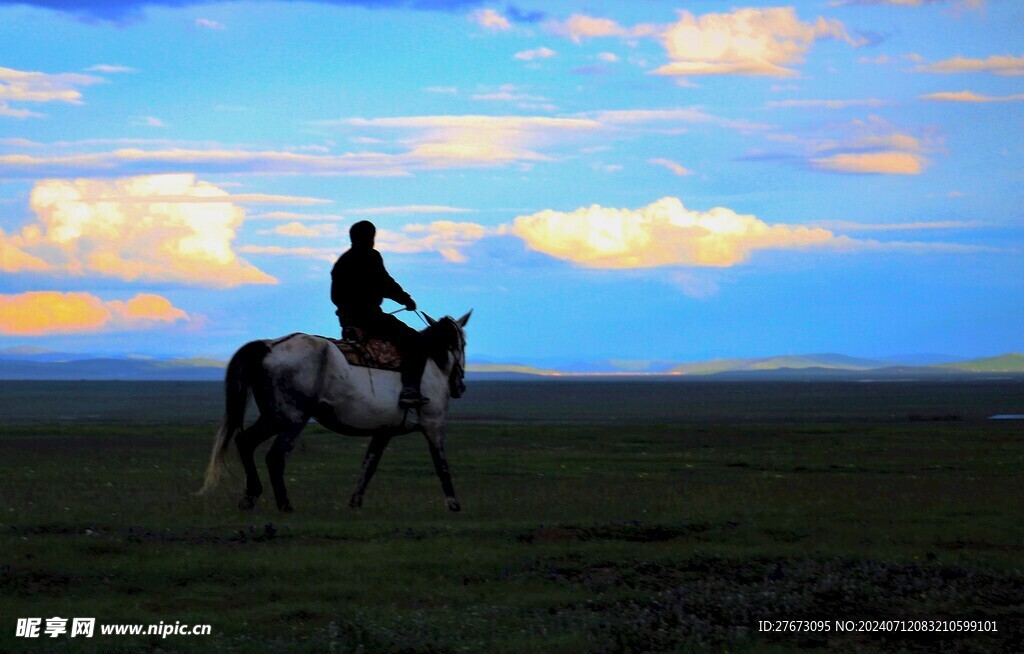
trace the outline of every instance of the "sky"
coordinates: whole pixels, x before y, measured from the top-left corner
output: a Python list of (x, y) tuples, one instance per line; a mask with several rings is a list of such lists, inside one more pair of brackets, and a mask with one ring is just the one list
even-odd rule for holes
[(364, 0), (194, 2), (182, 0), (0, 0), (0, 347), (35, 346), (63, 351), (146, 356), (227, 356), (247, 341), (300, 332), (338, 335), (329, 293), (331, 264), (347, 247), (349, 225), (371, 219), (390, 274), (434, 317), (474, 312), (468, 327), (469, 361), (514, 362), (695, 360), (826, 352), (868, 357), (935, 352), (974, 358), (1024, 349), (1024, 4), (1011, 0), (812, 0), (790, 3), (695, 0), (584, 1)]

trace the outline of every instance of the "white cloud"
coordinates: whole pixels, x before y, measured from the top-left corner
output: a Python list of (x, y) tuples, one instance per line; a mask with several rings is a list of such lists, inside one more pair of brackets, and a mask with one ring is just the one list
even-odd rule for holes
[(750, 215), (741, 215), (721, 206), (705, 212), (687, 210), (677, 198), (666, 197), (640, 209), (615, 209), (592, 205), (569, 213), (549, 210), (515, 218), (511, 231), (533, 249), (555, 257), (588, 267), (617, 269), (679, 266), (729, 267), (745, 261), (754, 250), (805, 248), (831, 243), (836, 237), (828, 230), (799, 226), (769, 225)]
[(652, 72), (662, 75), (695, 75), (726, 74), (785, 77), (798, 74), (790, 66), (801, 63), (814, 41), (821, 39), (836, 39), (860, 45), (848, 35), (841, 21), (819, 17), (814, 23), (801, 21), (792, 7), (736, 9), (730, 13), (713, 13), (696, 16), (687, 11), (679, 11), (679, 20), (663, 33), (662, 39), (671, 62)]
[(991, 73), (1006, 76), (1015, 76), (1024, 75), (1024, 56), (1002, 55), (994, 55), (984, 59), (970, 58), (959, 56), (941, 61), (919, 66), (916, 70), (921, 72), (947, 74), (964, 73)]
[(901, 223), (862, 223), (839, 220), (819, 222), (818, 226), (825, 228), (844, 232), (857, 231), (918, 231), (964, 229), (970, 229), (984, 226), (985, 223), (974, 221), (920, 221)]
[[(402, 149), (398, 152), (352, 152), (341, 154), (326, 154), (318, 152), (260, 151), (228, 148), (215, 143), (202, 150), (198, 144), (177, 144), (173, 141), (143, 140), (113, 141), (117, 145), (153, 145), (152, 149), (125, 147), (99, 152), (81, 152), (112, 141), (22, 145), (9, 144), (22, 150), (0, 155), (0, 177), (11, 179), (38, 179), (43, 177), (120, 176), (181, 172), (202, 174), (235, 173), (293, 175), (406, 176), (426, 169), (491, 167), (555, 160), (553, 149), (610, 132), (628, 134), (642, 128), (675, 129), (691, 124), (704, 124), (747, 132), (766, 129), (767, 125), (718, 117), (697, 108), (677, 108), (604, 111), (561, 117), (530, 115), (451, 115), (360, 118), (320, 121), (314, 125), (322, 129), (364, 132), (357, 136), (370, 145)], [(518, 101), (528, 96), (501, 86), (496, 94), (480, 94), (492, 100)]]
[(609, 63), (614, 63), (619, 61), (619, 57), (615, 54), (610, 52), (602, 52), (597, 55), (599, 60)]
[(238, 257), (232, 247), (236, 229), (243, 223), (245, 210), (226, 200), (230, 194), (212, 184), (198, 180), (190, 174), (133, 177), (109, 181), (89, 179), (51, 179), (37, 182), (30, 195), (30, 206), (37, 219), (12, 235), (0, 235), (0, 251), (14, 252), (15, 269), (26, 271), (44, 271), (37, 262), (43, 262), (46, 271), (117, 278), (127, 280), (167, 281), (199, 286), (230, 287), (245, 284), (277, 283), (275, 279)]
[[(991, 252), (992, 248), (940, 242), (887, 242), (854, 239), (821, 227), (778, 224), (770, 225), (751, 215), (742, 215), (721, 206), (704, 212), (687, 209), (678, 198), (667, 197), (639, 209), (615, 209), (594, 205), (569, 212), (546, 210), (530, 215), (517, 217), (508, 232), (522, 239), (529, 248), (559, 259), (590, 268), (623, 269), (666, 267), (730, 267), (745, 262), (755, 251), (825, 249), (838, 252), (972, 253)], [(681, 278), (677, 282), (694, 294), (715, 292), (692, 279)]]
[[(399, 254), (438, 253), (446, 260), (453, 263), (462, 263), (469, 260), (464, 250), (485, 237), (506, 233), (504, 227), (492, 228), (470, 222), (436, 221), (426, 224), (410, 224), (398, 229), (377, 229), (375, 248), (382, 252)], [(277, 256), (292, 256), (329, 261), (334, 261), (341, 252), (336, 248), (316, 248), (304, 247), (294, 248), (275, 246), (256, 246), (251, 245), (238, 248), (241, 253)], [(306, 232), (306, 226), (286, 227), (290, 236), (320, 236), (321, 234)]]
[(354, 209), (347, 210), (347, 213), (358, 215), (379, 215), (402, 214), (426, 214), (449, 213), (469, 213), (474, 211), (471, 209), (441, 205), (402, 205), (398, 206), (389, 206)]
[(204, 18), (198, 18), (195, 22), (195, 26), (203, 28), (213, 30), (225, 30), (225, 25), (215, 20)]
[(146, 116), (138, 119), (133, 122), (133, 125), (160, 128), (165, 128), (166, 124), (159, 118), (151, 116)]
[(679, 176), (687, 176), (692, 174), (692, 171), (691, 171), (675, 161), (663, 158), (653, 158), (648, 160), (649, 163), (663, 167), (669, 170)]
[(276, 227), (269, 233), (290, 237), (311, 238), (338, 237), (339, 233), (337, 225), (333, 222), (329, 222), (312, 225), (308, 225), (297, 221), (293, 221)]
[(766, 107), (777, 108), (840, 109), (865, 106), (872, 107), (879, 107), (888, 103), (884, 100), (873, 98), (866, 98), (862, 99), (832, 100), (796, 100), (770, 101), (766, 103)]
[(508, 19), (495, 10), (491, 9), (480, 9), (470, 13), (470, 19), (481, 27), (490, 31), (506, 31), (511, 30), (512, 26)]
[(83, 104), (79, 88), (103, 82), (103, 78), (77, 73), (69, 73), (49, 74), (40, 72), (22, 71), (0, 66), (0, 116), (21, 118), (42, 116), (41, 114), (17, 107), (13, 107), (9, 103), (37, 103), (60, 102), (71, 104)]
[(569, 38), (578, 44), (585, 39), (605, 37), (634, 38), (651, 37), (658, 33), (658, 26), (651, 24), (642, 24), (629, 28), (622, 26), (610, 19), (593, 17), (581, 14), (575, 14), (566, 20), (561, 22), (557, 21), (549, 22), (546, 26), (548, 30), (558, 35)]
[(97, 64), (84, 69), (88, 72), (97, 72), (107, 74), (112, 74), (131, 73), (136, 72), (135, 69), (127, 66), (106, 64)]
[(557, 52), (546, 47), (541, 47), (536, 49), (526, 50), (515, 53), (514, 59), (526, 61), (531, 61), (539, 59), (548, 59), (556, 56)]
[(0, 294), (0, 334), (7, 335), (33, 336), (64, 333), (81, 333), (138, 330), (167, 326), (182, 321), (189, 321), (190, 317), (186, 312), (172, 305), (170, 301), (159, 295), (143, 293), (124, 301), (117, 300), (105, 301), (87, 292), (67, 293), (48, 291), (35, 291), (16, 295)]

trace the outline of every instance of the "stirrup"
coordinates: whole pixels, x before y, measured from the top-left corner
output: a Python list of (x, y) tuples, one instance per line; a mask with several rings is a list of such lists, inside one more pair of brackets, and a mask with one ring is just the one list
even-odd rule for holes
[(419, 408), (428, 402), (429, 402), (429, 398), (423, 397), (420, 392), (413, 389), (403, 389), (399, 398), (399, 407), (404, 409)]

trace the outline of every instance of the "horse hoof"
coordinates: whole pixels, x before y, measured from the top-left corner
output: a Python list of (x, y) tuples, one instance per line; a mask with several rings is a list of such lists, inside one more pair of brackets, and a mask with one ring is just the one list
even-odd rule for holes
[(354, 496), (349, 500), (349, 507), (352, 509), (360, 509), (362, 505), (362, 498)]
[(290, 513), (294, 511), (293, 507), (288, 503), (284, 503), (286, 504), (280, 505), (278, 507), (279, 511), (287, 513)]
[(239, 510), (248, 511), (253, 509), (255, 505), (256, 497), (246, 496), (238, 503)]
[(447, 498), (447, 505), (449, 509), (454, 512), (459, 512), (461, 509), (461, 507), (457, 500), (453, 498)]

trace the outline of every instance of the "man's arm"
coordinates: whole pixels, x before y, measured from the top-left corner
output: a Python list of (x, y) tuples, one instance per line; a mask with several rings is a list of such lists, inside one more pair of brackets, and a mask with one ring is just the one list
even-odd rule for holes
[(379, 253), (375, 251), (377, 264), (379, 262), (379, 268), (381, 285), (380, 289), (383, 296), (404, 305), (408, 308), (414, 308), (415, 304), (411, 297), (390, 275), (384, 266), (383, 259)]

